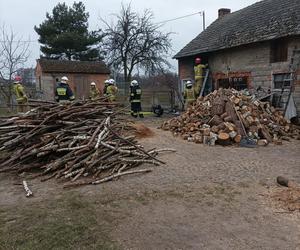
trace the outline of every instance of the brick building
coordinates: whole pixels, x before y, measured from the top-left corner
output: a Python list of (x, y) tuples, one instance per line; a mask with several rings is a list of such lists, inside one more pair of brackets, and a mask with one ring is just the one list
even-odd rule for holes
[(43, 59), (38, 59), (35, 71), (36, 79), (36, 86), (37, 90), (41, 92), (40, 98), (47, 100), (54, 100), (54, 91), (57, 81), (59, 81), (62, 76), (67, 76), (69, 79), (69, 84), (78, 99), (87, 98), (89, 94), (89, 88), (91, 82), (95, 82), (100, 90), (103, 90), (104, 86), (104, 81), (109, 78), (110, 71), (104, 62), (76, 61), (53, 60)]
[(276, 93), (282, 90), (283, 85), (286, 92), (291, 86), (294, 91), (293, 96), (299, 113), (300, 110), (300, 4), (299, 0), (263, 0), (238, 11), (231, 13), (229, 9), (219, 9), (219, 18), (189, 43), (178, 53), (173, 57), (178, 59), (179, 69), (179, 77), (182, 84), (187, 80), (194, 79), (194, 61), (196, 57), (201, 57), (204, 63), (208, 63), (211, 74), (210, 77), (214, 88), (225, 87), (234, 87), (238, 89), (263, 87)]

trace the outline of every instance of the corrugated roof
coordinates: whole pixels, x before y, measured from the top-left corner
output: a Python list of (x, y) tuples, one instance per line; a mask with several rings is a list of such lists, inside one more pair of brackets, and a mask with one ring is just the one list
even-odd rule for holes
[(277, 38), (295, 35), (300, 35), (300, 0), (264, 0), (240, 10), (227, 15), (222, 18), (218, 19), (214, 22), (204, 31), (189, 43), (178, 53), (173, 58), (178, 58), (195, 55), (202, 53), (214, 51), (238, 46), (251, 43), (275, 39)]
[(41, 67), (43, 72), (48, 73), (77, 73), (98, 74), (109, 74), (110, 72), (109, 68), (106, 65), (103, 61), (77, 61), (57, 60), (43, 59), (39, 59), (38, 62), (39, 63)]

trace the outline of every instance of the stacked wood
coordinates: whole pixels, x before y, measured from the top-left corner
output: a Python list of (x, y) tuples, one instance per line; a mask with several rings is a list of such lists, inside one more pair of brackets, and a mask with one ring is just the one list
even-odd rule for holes
[[(156, 158), (157, 154), (168, 149), (146, 151), (137, 141), (133, 135), (135, 128), (119, 115), (121, 111), (112, 103), (99, 101), (84, 101), (61, 105), (56, 103), (45, 103), (33, 109), (25, 114), (0, 120), (0, 161), (0, 172), (12, 171), (18, 173), (33, 171), (37, 172), (36, 176), (43, 176), (42, 181), (54, 178), (72, 182), (65, 185), (72, 186), (86, 184), (97, 184), (126, 175), (151, 171), (151, 168), (137, 169), (144, 163), (156, 166), (165, 163)], [(79, 177), (83, 180), (78, 182)]]
[(189, 107), (184, 113), (177, 117), (173, 118), (162, 125), (163, 129), (172, 131), (176, 135), (180, 135), (184, 139), (198, 143), (202, 142), (210, 145), (210, 139), (214, 139), (217, 134), (217, 143), (224, 145), (240, 143), (243, 137), (252, 138), (259, 145), (266, 145), (272, 142), (275, 144), (282, 144), (281, 138), (289, 138), (300, 139), (300, 129), (292, 124), (284, 118), (282, 112), (278, 111), (267, 102), (262, 102), (247, 94), (233, 89), (219, 89), (205, 97), (198, 98), (194, 105)]

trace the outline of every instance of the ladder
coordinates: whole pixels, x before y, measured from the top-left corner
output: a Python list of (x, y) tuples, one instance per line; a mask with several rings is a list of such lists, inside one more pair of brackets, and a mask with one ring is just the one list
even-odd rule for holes
[(205, 75), (201, 90), (199, 95), (200, 97), (203, 96), (205, 88), (207, 84), (209, 75), (209, 68), (208, 68), (205, 73)]

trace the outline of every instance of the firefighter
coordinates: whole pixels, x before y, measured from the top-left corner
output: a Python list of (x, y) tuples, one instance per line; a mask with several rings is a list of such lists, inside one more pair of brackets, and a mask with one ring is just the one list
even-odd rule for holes
[(142, 113), (141, 112), (141, 96), (142, 92), (140, 87), (137, 81), (135, 80), (133, 80), (130, 85), (130, 95), (131, 111), (131, 115), (136, 118), (138, 117), (138, 116), (142, 118), (144, 117)]
[(108, 85), (107, 89), (106, 90), (106, 94), (108, 98), (109, 101), (112, 102), (116, 101), (116, 95), (118, 91), (118, 89), (114, 80), (112, 79), (110, 79)]
[(196, 93), (197, 95), (195, 88), (193, 86), (191, 81), (187, 81), (184, 92), (184, 97), (185, 109), (187, 109), (187, 107), (193, 104), (196, 100), (197, 96)]
[(109, 80), (108, 79), (104, 81), (104, 85), (103, 94), (105, 96), (107, 96), (107, 88), (109, 84)]
[(65, 76), (64, 75), (61, 79), (61, 81), (57, 84), (55, 92), (55, 98), (57, 102), (67, 102), (75, 100), (75, 96), (74, 96), (73, 92), (68, 83), (69, 79)]
[(13, 89), (16, 97), (17, 105), (17, 111), (20, 112), (26, 112), (27, 110), (27, 105), (28, 99), (25, 92), (24, 87), (22, 83), (22, 79), (20, 76), (16, 76), (14, 80), (14, 85)]
[(199, 96), (203, 83), (204, 76), (203, 75), (203, 71), (207, 66), (208, 65), (201, 64), (201, 58), (199, 57), (195, 59), (194, 74), (195, 72), (195, 89), (197, 96)]
[(91, 82), (90, 85), (90, 93), (89, 95), (90, 99), (94, 101), (95, 100), (99, 98), (100, 98), (101, 94), (100, 96), (100, 92), (98, 88), (97, 87), (95, 82)]

